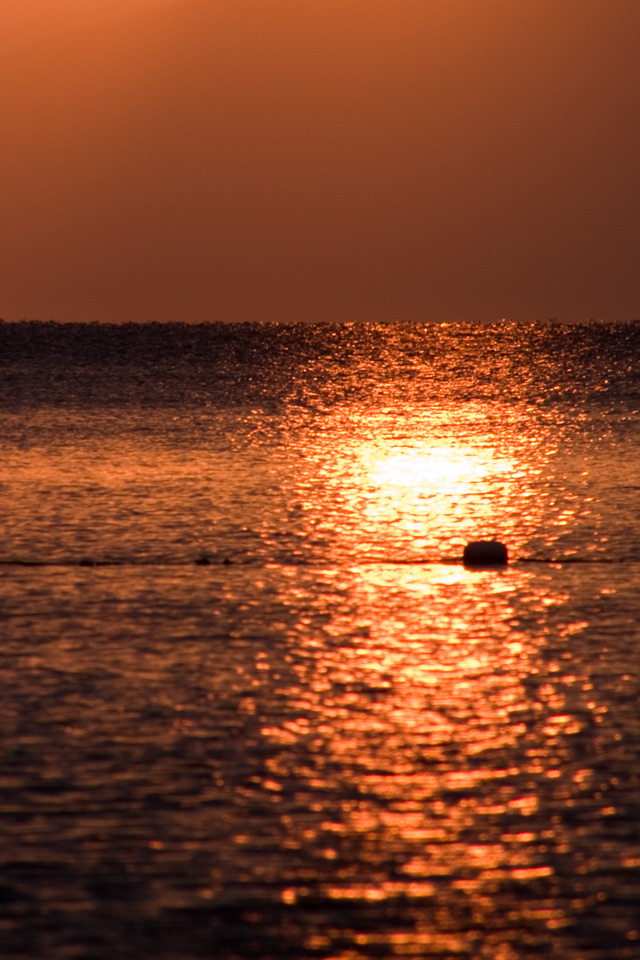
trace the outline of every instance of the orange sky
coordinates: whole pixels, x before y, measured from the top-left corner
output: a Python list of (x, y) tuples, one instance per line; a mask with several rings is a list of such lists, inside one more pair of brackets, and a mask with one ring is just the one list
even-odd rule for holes
[(82, 29), (102, 23), (127, 18), (171, 2), (173, 0), (0, 0), (0, 56), (19, 47), (74, 29)]
[(630, 0), (182, 0), (128, 20), (48, 40), (0, 58), (2, 229), (0, 233), (0, 317), (70, 320), (365, 319), (640, 318), (639, 231), (640, 2)]

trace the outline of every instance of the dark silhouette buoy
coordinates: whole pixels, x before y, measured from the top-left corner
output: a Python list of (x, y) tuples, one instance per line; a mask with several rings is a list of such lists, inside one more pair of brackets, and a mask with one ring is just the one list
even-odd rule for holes
[(489, 540), (481, 540), (468, 543), (464, 548), (463, 557), (463, 562), (465, 566), (478, 568), (485, 567), (502, 566), (508, 564), (508, 552), (506, 546), (499, 541)]

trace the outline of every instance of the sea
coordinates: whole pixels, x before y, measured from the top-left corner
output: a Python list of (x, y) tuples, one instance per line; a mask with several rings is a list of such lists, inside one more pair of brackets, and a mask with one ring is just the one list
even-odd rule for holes
[[(431, 960), (638, 960), (640, 956), (640, 323), (512, 323), (70, 324), (0, 323), (0, 956), (5, 960), (385, 960), (398, 957)], [(470, 568), (462, 559), (466, 543), (497, 539), (509, 549), (507, 565)]]

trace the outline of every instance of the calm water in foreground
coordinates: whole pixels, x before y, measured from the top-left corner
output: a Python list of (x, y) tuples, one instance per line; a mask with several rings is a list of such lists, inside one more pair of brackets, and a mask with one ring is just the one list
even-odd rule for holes
[[(0, 956), (54, 960), (375, 958), (633, 960), (640, 958), (640, 325), (565, 327), (554, 325), (108, 327), (0, 324)], [(492, 535), (509, 544), (511, 563), (504, 569), (471, 571), (458, 562), (466, 541)]]

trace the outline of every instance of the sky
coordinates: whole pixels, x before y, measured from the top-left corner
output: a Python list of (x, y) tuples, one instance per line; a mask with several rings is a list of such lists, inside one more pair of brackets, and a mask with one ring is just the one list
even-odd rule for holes
[[(113, 0), (109, 23), (94, 3), (100, 24), (74, 13), (74, 0), (58, 0), (54, 25), (23, 32), (0, 56), (0, 317), (67, 321), (350, 320), (636, 319), (640, 316), (640, 137), (637, 130), (640, 113), (639, 0), (286, 0)], [(46, 0), (5, 0), (4, 12), (42, 8)]]
[(101, 23), (129, 18), (145, 11), (159, 7), (173, 0), (2, 0), (0, 7), (0, 55), (51, 36), (73, 30), (84, 29)]

